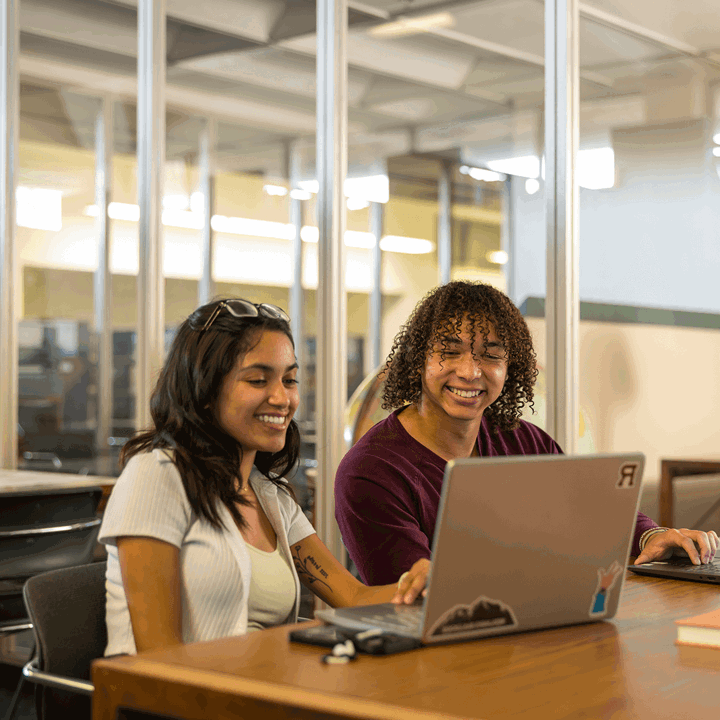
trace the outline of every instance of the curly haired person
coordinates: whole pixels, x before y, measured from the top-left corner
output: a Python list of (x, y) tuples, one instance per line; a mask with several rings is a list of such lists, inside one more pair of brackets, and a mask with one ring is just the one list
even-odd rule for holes
[[(455, 281), (432, 290), (419, 304), (396, 337), (385, 367), (383, 407), (394, 412), (370, 429), (343, 458), (335, 479), (336, 516), (346, 546), (364, 582), (371, 584), (389, 583), (423, 557), (429, 560), (446, 462), (457, 457), (559, 454), (562, 450), (546, 432), (520, 417), (525, 406), (533, 407), (533, 391), (537, 375), (536, 357), (527, 323), (507, 296), (488, 284)], [(674, 547), (682, 547), (696, 564), (712, 561), (719, 541), (715, 532), (658, 528), (650, 518), (638, 512), (632, 551), (640, 563), (667, 556)]]

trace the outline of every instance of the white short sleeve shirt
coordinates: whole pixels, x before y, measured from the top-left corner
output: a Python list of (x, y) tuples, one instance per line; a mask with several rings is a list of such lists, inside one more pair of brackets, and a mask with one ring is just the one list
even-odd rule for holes
[[(120, 571), (116, 540), (124, 536), (145, 536), (165, 541), (180, 549), (183, 641), (187, 643), (247, 633), (248, 595), (251, 582), (251, 562), (245, 542), (227, 508), (220, 506), (220, 515), (225, 528), (218, 530), (195, 515), (190, 506), (178, 471), (164, 450), (135, 455), (128, 463), (114, 487), (104, 514), (99, 540), (107, 546), (108, 558), (106, 581), (108, 645), (104, 654), (135, 653), (136, 648)], [(279, 550), (291, 559), (290, 546), (316, 532), (292, 497), (254, 469), (249, 479), (277, 535)], [(291, 562), (291, 568), (295, 582), (295, 603), (289, 620), (296, 619), (300, 590), (297, 575)]]

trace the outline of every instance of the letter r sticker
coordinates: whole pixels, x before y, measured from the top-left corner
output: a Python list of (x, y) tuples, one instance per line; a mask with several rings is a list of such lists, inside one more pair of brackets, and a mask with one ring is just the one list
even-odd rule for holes
[(638, 467), (637, 463), (624, 463), (621, 467), (618, 481), (616, 487), (621, 488), (631, 488), (635, 486)]

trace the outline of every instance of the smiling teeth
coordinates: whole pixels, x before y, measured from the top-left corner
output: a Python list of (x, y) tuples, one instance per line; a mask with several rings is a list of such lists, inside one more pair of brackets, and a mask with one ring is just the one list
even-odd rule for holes
[(260, 421), (263, 422), (280, 425), (284, 424), (285, 420), (285, 417), (265, 415), (260, 415), (262, 416), (257, 416)]
[(461, 397), (466, 398), (473, 398), (479, 396), (482, 390), (467, 391), (448, 387), (449, 391)]

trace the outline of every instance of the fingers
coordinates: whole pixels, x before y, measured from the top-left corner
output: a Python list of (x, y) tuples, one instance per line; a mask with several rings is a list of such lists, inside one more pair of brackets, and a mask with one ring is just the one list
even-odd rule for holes
[(412, 604), (421, 593), (424, 597), (426, 584), (430, 568), (430, 562), (426, 559), (421, 559), (414, 564), (411, 569), (402, 575), (398, 582), (398, 587), (396, 592), (391, 601), (397, 604)]
[(711, 562), (715, 556), (718, 548), (718, 537), (714, 530), (707, 532), (683, 528), (678, 529), (670, 529), (652, 536), (635, 562), (636, 565), (651, 561), (664, 559), (669, 556), (674, 548), (681, 548), (685, 551), (693, 564), (698, 565)]

